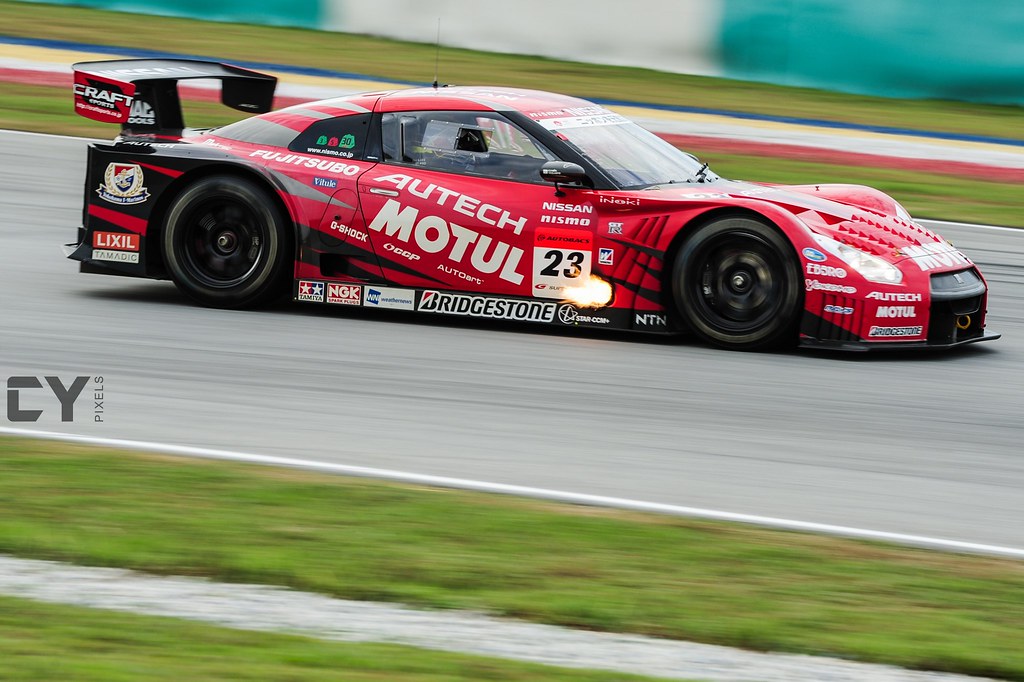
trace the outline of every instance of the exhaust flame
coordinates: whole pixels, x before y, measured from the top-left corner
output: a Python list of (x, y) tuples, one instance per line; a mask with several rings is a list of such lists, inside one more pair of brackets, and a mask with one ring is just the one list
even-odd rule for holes
[(589, 281), (582, 286), (566, 289), (565, 300), (582, 307), (600, 307), (608, 304), (612, 297), (612, 285), (597, 276), (591, 275)]

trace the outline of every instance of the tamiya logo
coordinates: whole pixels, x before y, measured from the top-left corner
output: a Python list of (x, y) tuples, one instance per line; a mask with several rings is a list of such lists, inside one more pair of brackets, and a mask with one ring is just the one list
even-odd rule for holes
[(298, 290), (297, 300), (303, 301), (324, 302), (324, 284), (321, 282), (300, 280)]
[(600, 248), (598, 261), (600, 265), (614, 265), (614, 250), (611, 248)]
[(362, 287), (357, 285), (333, 283), (327, 283), (326, 302), (331, 304), (360, 305), (362, 297)]
[(552, 302), (494, 298), (450, 293), (428, 290), (423, 293), (418, 310), (427, 312), (496, 319), (535, 322), (551, 322), (554, 318), (556, 304)]
[(146, 201), (149, 196), (148, 189), (143, 186), (144, 179), (143, 172), (140, 166), (136, 164), (129, 164), (109, 163), (104, 175), (104, 182), (97, 191), (100, 197), (109, 202), (124, 205), (136, 204)]

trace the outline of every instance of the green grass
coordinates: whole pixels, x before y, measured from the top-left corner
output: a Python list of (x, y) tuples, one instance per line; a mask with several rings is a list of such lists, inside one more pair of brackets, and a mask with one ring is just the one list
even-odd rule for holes
[(947, 554), (732, 525), (635, 514), (313, 475), (289, 470), (163, 458), (12, 439), (0, 440), (0, 552), (81, 563), (285, 586), (349, 598), (398, 602), (441, 609), (472, 609), (535, 621), (608, 631), (629, 632), (759, 649), (834, 655), (913, 667), (1024, 680), (1024, 563)]
[[(486, 84), (553, 89), (585, 97), (680, 105), (743, 112), (1024, 139), (1024, 121), (1020, 107), (970, 104), (946, 101), (896, 100), (731, 80), (672, 74), (642, 69), (602, 66), (529, 57), (443, 48), (439, 55), (443, 81), (461, 84)], [(409, 43), (357, 35), (235, 24), (214, 24), (174, 18), (159, 18), (62, 6), (48, 6), (2, 0), (0, 6), (0, 33), (12, 36), (53, 39), (212, 56), (230, 60), (266, 62), (323, 68), (392, 79), (429, 83), (433, 78), (435, 51), (431, 35), (424, 36), (425, 43)]]
[[(946, 102), (893, 100), (614, 67), (605, 67), (529, 57), (444, 49), (441, 58), (447, 80), (462, 83), (492, 82), (497, 84), (561, 90), (586, 97), (630, 100), (859, 123), (1024, 139), (1024, 117), (1020, 108)], [(434, 46), (360, 36), (234, 24), (213, 24), (180, 19), (147, 17), (70, 7), (57, 7), (0, 0), (0, 26), (6, 35), (56, 39), (210, 55), (225, 59), (283, 63), (341, 70), (384, 78), (426, 81), (425, 64), (433, 68)], [(689, 150), (712, 162), (714, 169), (724, 176), (771, 182), (841, 182), (867, 184), (887, 191), (903, 203), (915, 216), (1024, 227), (1024, 200), (1018, 184), (961, 179), (938, 174), (904, 170), (880, 170), (775, 158), (712, 153), (696, 148)], [(0, 104), (0, 128), (110, 138), (115, 129), (74, 115), (70, 93), (60, 88), (26, 85), (6, 85)], [(213, 103), (188, 103), (186, 119), (194, 126), (214, 126), (237, 120), (239, 114)]]
[(234, 680), (309, 682), (344, 680), (348, 682), (466, 682), (497, 681), (612, 682), (653, 679), (611, 673), (574, 670), (481, 657), (443, 653), (396, 645), (335, 643), (301, 637), (235, 630), (177, 620), (34, 602), (0, 596), (0, 681), (73, 680), (77, 682), (190, 682)]

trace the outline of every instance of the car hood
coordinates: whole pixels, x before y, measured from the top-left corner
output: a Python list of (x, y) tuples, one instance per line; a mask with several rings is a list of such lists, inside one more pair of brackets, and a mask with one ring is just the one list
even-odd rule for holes
[(925, 258), (935, 262), (936, 270), (967, 266), (971, 262), (939, 235), (914, 221), (898, 202), (883, 192), (866, 186), (833, 184), (809, 185), (772, 185), (724, 180), (670, 190), (678, 197), (716, 199), (727, 205), (742, 205), (757, 211), (765, 203), (794, 216), (811, 231), (897, 264), (904, 260)]

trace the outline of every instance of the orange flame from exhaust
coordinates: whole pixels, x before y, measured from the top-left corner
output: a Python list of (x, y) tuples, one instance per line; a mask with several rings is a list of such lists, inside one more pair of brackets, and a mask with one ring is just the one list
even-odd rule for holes
[(612, 298), (612, 285), (597, 276), (591, 275), (588, 282), (582, 286), (566, 289), (565, 299), (581, 307), (600, 307), (608, 304)]

